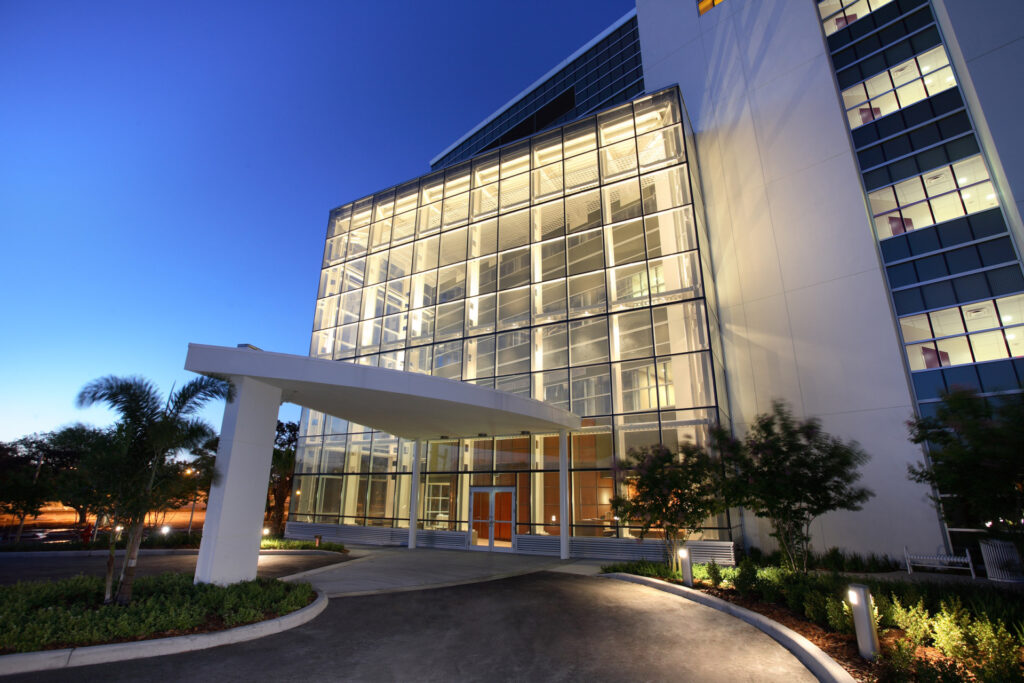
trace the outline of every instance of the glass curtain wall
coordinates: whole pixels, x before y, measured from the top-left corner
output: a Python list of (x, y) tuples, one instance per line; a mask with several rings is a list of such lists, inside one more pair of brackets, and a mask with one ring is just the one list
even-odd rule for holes
[(989, 394), (1017, 389), (1024, 378), (1014, 366), (1024, 354), (1024, 284), (1019, 255), (1001, 210), (1000, 200), (984, 155), (978, 152), (956, 76), (926, 1), (894, 4), (879, 0), (819, 0), (818, 4), (837, 75), (849, 127), (864, 178), (868, 205), (921, 414), (930, 415), (943, 391), (958, 386)]
[[(674, 87), (642, 98), (341, 207), (331, 213), (310, 351), (312, 356), (457, 379), (546, 401), (582, 415), (585, 427), (570, 438), (572, 534), (579, 536), (622, 537), (636, 533), (617, 524), (609, 506), (616, 489), (614, 461), (632, 448), (661, 442), (673, 447), (687, 439), (706, 444), (709, 426), (717, 422), (724, 375), (699, 184), (690, 180), (694, 144)], [(309, 411), (303, 416), (292, 521), (407, 527), (412, 444)], [(558, 535), (558, 435), (519, 434), (430, 442), (422, 455), (419, 518), (423, 529), (468, 531), (469, 486), (515, 486), (517, 534)], [(704, 536), (729, 538), (726, 517)]]

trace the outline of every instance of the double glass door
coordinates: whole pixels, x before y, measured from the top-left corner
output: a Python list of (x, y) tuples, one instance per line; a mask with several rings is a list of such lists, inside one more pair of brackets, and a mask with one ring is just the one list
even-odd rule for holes
[(513, 543), (515, 492), (514, 487), (471, 487), (470, 492), (471, 509), (470, 514), (471, 523), (470, 548), (478, 550), (492, 550), (511, 551)]

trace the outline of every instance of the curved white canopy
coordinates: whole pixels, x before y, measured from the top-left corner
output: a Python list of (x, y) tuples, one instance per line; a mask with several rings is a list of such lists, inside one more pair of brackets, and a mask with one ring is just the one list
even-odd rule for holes
[(516, 434), (522, 431), (543, 432), (578, 429), (582, 421), (575, 414), (544, 402), (472, 384), (420, 374), (289, 354), (262, 351), (243, 346), (239, 348), (190, 344), (184, 368), (197, 373), (222, 375), (233, 379), (248, 377), (280, 389), (283, 400), (405, 438), (416, 439), (486, 435)]

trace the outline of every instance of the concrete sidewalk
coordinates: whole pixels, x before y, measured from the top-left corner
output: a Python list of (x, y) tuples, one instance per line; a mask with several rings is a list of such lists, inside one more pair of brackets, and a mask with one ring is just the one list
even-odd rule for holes
[(552, 557), (458, 550), (359, 547), (350, 549), (352, 559), (341, 564), (312, 570), (286, 579), (310, 582), (314, 587), (332, 597), (406, 591), (451, 586), (510, 577), (543, 570), (586, 575), (594, 575), (600, 572), (601, 561), (576, 560), (564, 561)]

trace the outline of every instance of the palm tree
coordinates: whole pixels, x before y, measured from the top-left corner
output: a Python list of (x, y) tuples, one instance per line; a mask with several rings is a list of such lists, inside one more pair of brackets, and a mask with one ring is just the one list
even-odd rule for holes
[(76, 403), (79, 407), (87, 407), (97, 403), (105, 403), (120, 415), (116, 427), (125, 445), (116, 469), (122, 485), (119, 489), (116, 509), (129, 530), (125, 559), (115, 600), (118, 604), (126, 605), (130, 602), (139, 547), (142, 540), (146, 513), (161, 505), (160, 495), (168, 489), (162, 485), (167, 478), (177, 476), (177, 470), (168, 459), (182, 450), (195, 448), (215, 434), (213, 428), (195, 414), (209, 400), (222, 399), (232, 400), (233, 390), (230, 382), (223, 378), (202, 376), (192, 380), (163, 400), (154, 384), (144, 378), (107, 376), (90, 382), (79, 393)]

